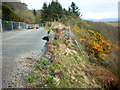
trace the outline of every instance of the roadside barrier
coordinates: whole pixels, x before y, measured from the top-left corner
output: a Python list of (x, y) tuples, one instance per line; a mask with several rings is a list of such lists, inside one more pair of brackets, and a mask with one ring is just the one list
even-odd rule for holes
[(11, 21), (1, 20), (0, 18), (0, 26), (1, 32), (12, 31), (17, 31), (31, 29), (39, 29), (40, 27), (44, 27), (44, 23), (36, 24), (28, 24), (21, 22), (17, 22)]

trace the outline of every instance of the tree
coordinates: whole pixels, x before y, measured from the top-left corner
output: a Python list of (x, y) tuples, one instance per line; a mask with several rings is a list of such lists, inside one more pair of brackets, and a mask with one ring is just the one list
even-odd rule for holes
[(76, 5), (73, 1), (69, 9), (70, 12), (75, 14), (79, 16), (80, 16), (80, 10), (78, 6), (76, 6)]
[(43, 4), (42, 13), (42, 20), (45, 21), (51, 21), (60, 19), (62, 16), (63, 11), (62, 7), (59, 2), (52, 1), (47, 7), (47, 4), (45, 3)]
[(33, 11), (34, 16), (36, 16), (36, 13), (37, 15), (35, 8)]
[(80, 15), (79, 9), (80, 10), (78, 7), (78, 5), (77, 7), (73, 1), (72, 3), (68, 10), (64, 9), (66, 8), (63, 9), (60, 3), (57, 1), (52, 0), (51, 4), (50, 2), (48, 6), (47, 7), (47, 3), (45, 3), (43, 4), (42, 13), (42, 20), (43, 22), (48, 21), (52, 21), (56, 20), (56, 21), (60, 20), (61, 22), (62, 17), (65, 17), (69, 19), (72, 15), (73, 16), (79, 17)]
[(68, 14), (68, 12), (64, 7), (63, 12), (63, 14), (66, 15)]
[(47, 21), (48, 15), (48, 9), (46, 1), (43, 5), (42, 10), (42, 22), (43, 22)]

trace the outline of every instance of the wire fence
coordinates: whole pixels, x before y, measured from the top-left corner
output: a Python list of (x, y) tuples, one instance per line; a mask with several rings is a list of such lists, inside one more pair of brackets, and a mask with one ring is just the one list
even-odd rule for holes
[(1, 32), (12, 31), (17, 31), (31, 29), (39, 29), (39, 28), (44, 26), (44, 24), (43, 23), (37, 24), (28, 24), (21, 22), (8, 21), (2, 20), (0, 18), (0, 22)]

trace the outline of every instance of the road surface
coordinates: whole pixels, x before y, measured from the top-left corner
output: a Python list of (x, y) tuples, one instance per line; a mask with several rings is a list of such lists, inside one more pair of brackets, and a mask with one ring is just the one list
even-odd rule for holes
[(44, 28), (36, 30), (31, 30), (23, 31), (13, 32), (3, 33), (2, 36), (2, 59), (3, 57), (2, 64), (2, 71), (3, 69), (2, 74), (3, 83), (4, 85), (4, 80), (7, 78), (9, 78), (10, 71), (11, 73), (15, 67), (16, 68), (17, 67), (14, 62), (16, 58), (17, 59), (21, 54), (24, 54), (28, 52), (30, 52), (34, 50), (40, 50), (40, 52), (43, 48), (46, 42), (47, 41), (45, 41), (41, 39), (45, 36), (47, 36), (47, 34)]

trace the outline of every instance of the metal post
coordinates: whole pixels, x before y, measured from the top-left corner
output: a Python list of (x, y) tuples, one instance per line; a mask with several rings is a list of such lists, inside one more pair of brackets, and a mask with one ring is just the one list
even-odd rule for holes
[(26, 29), (26, 24), (24, 22), (24, 29)]
[(2, 25), (2, 20), (0, 19), (1, 31), (2, 32), (3, 32)]
[(69, 25), (69, 35), (71, 41), (71, 30)]
[(19, 31), (20, 29), (20, 21), (19, 23)]
[(11, 21), (12, 29), (12, 31), (14, 31), (13, 28), (13, 21)]

